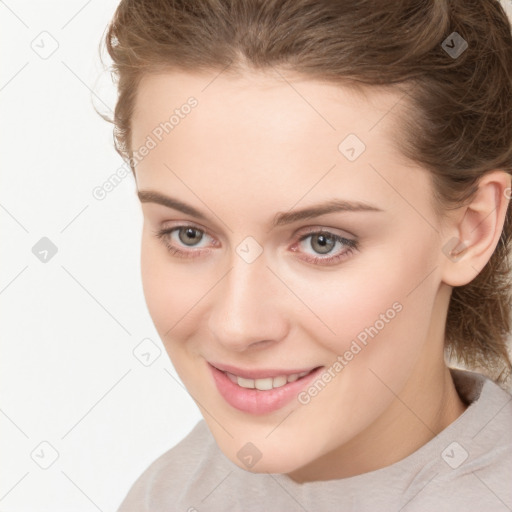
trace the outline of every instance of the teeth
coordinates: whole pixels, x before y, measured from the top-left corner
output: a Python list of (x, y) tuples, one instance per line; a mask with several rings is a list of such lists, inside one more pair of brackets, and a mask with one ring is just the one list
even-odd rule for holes
[(248, 379), (237, 376), (228, 372), (225, 373), (231, 381), (242, 387), (250, 389), (268, 390), (281, 387), (288, 383), (293, 382), (310, 373), (310, 370), (296, 374), (292, 374), (288, 376), (279, 376), (272, 378), (252, 379)]
[(252, 382), (254, 382), (254, 386), (256, 389), (263, 390), (269, 390), (273, 388), (273, 378), (265, 378), (261, 379), (256, 379)]
[(283, 376), (277, 376), (279, 377), (274, 377), (272, 383), (272, 387), (275, 388), (280, 387), (286, 384), (287, 382), (287, 377)]

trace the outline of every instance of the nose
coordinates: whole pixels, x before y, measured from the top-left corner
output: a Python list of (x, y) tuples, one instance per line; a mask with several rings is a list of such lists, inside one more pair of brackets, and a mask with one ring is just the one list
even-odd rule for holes
[(209, 316), (207, 324), (216, 342), (228, 350), (242, 352), (253, 346), (267, 347), (272, 343), (276, 343), (285, 338), (288, 332), (290, 317), (286, 312), (286, 295), (283, 290), (283, 286), (266, 265), (266, 261), (263, 255), (251, 263), (245, 261), (234, 253), (231, 263), (231, 269), (215, 288), (215, 292), (211, 298), (211, 306), (208, 311)]

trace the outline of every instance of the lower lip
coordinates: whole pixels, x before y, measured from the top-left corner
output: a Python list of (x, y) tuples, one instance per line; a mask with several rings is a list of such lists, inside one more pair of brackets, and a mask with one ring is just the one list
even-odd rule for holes
[(219, 392), (229, 405), (243, 412), (254, 414), (264, 414), (273, 412), (283, 407), (289, 403), (322, 372), (323, 366), (314, 370), (309, 374), (293, 382), (288, 383), (283, 386), (269, 390), (261, 390), (244, 388), (232, 382), (225, 373), (208, 364)]

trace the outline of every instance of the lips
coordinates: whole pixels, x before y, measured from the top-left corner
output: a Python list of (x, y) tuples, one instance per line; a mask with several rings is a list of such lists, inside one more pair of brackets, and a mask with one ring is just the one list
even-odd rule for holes
[[(215, 366), (208, 364), (214, 385), (226, 402), (234, 408), (250, 414), (267, 414), (282, 408), (296, 399), (300, 392), (318, 377), (325, 370), (323, 366), (304, 370), (306, 375), (295, 380), (276, 387), (269, 388), (267, 383), (267, 389), (250, 388), (239, 384), (238, 379), (245, 379), (241, 377), (237, 377), (234, 373), (230, 378), (229, 372), (220, 370)], [(269, 380), (279, 379), (287, 374), (292, 376), (297, 370), (276, 370), (272, 369), (244, 371), (236, 368), (238, 372), (251, 375), (272, 375), (272, 377), (265, 377), (261, 379), (253, 379), (255, 383), (259, 380)]]

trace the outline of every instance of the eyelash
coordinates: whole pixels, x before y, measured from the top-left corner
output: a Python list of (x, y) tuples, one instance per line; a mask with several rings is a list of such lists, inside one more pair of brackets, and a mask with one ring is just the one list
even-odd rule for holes
[[(311, 231), (301, 236), (294, 246), (310, 237), (317, 235), (326, 235), (335, 242), (338, 242), (345, 246), (345, 250), (341, 253), (330, 257), (313, 257), (303, 258), (308, 262), (313, 264), (328, 265), (335, 264), (351, 255), (354, 251), (358, 250), (358, 241), (345, 238), (325, 230), (321, 230)], [(162, 229), (153, 232), (156, 237), (161, 240), (171, 254), (178, 257), (185, 258), (192, 258), (199, 257), (204, 252), (210, 251), (199, 251), (195, 250), (185, 251), (177, 248), (169, 243), (169, 236), (176, 230), (191, 228), (205, 235), (205, 231), (194, 226), (190, 225), (182, 225), (171, 228)], [(295, 252), (297, 249), (290, 249)]]

